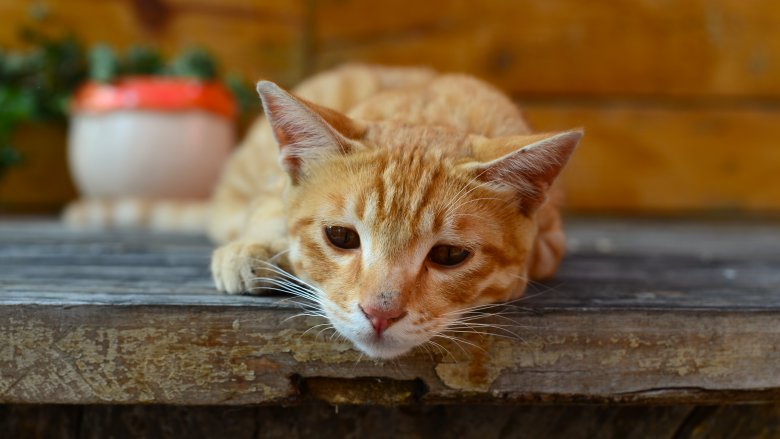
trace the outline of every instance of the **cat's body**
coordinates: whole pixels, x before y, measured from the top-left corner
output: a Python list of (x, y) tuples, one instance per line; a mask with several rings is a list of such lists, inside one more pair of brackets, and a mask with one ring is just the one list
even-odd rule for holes
[(228, 163), (213, 197), (209, 233), (222, 246), (213, 253), (212, 270), (218, 289), (230, 293), (245, 292), (258, 283), (288, 289), (299, 288), (263, 270), (268, 260), (292, 271), (310, 286), (305, 289), (337, 329), (370, 356), (393, 357), (421, 344), (457, 322), (462, 310), (476, 305), (512, 299), (522, 294), (528, 280), (548, 277), (555, 272), (563, 252), (563, 234), (557, 209), (547, 198), (548, 190), (582, 133), (532, 134), (517, 107), (496, 89), (465, 75), (440, 75), (425, 69), (348, 66), (311, 78), (293, 91), (299, 100), (268, 82), (258, 86), (266, 111)]

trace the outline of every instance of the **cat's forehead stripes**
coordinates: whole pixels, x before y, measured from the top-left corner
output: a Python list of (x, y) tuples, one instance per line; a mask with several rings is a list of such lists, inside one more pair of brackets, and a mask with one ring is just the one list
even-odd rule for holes
[(437, 155), (431, 154), (427, 156), (421, 151), (397, 151), (393, 154), (382, 154), (383, 157), (369, 164), (368, 174), (372, 176), (363, 192), (357, 195), (354, 205), (356, 217), (370, 226), (377, 233), (393, 237), (397, 241), (406, 241), (427, 233), (436, 233), (435, 226), (441, 226), (441, 218), (436, 218), (442, 214), (442, 204), (433, 202), (444, 197), (442, 191), (446, 191), (446, 177), (441, 161)]

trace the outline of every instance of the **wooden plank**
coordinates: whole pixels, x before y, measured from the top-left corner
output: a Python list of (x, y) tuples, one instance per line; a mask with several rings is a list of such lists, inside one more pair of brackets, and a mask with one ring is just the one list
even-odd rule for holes
[[(666, 309), (779, 309), (780, 301), (776, 291), (780, 286), (780, 235), (776, 224), (733, 222), (710, 223), (659, 221), (588, 220), (575, 218), (567, 223), (569, 253), (556, 279), (544, 285), (533, 285), (529, 290), (528, 305), (536, 307), (563, 307), (570, 309), (614, 307), (644, 309), (648, 307)], [(0, 282), (4, 288), (0, 302), (35, 303), (39, 300), (78, 299), (80, 303), (109, 303), (113, 294), (123, 303), (136, 294), (136, 303), (152, 302), (185, 305), (195, 297), (222, 305), (253, 303), (251, 299), (227, 298), (214, 292), (208, 272), (211, 244), (201, 237), (129, 232), (72, 232), (52, 223), (30, 222), (4, 222), (0, 228)], [(258, 306), (268, 306), (275, 299), (259, 299)]]
[[(148, 255), (164, 254), (167, 244), (178, 253), (188, 246), (204, 257), (183, 262), (184, 273), (154, 274), (145, 266), (134, 268), (135, 260), (115, 259), (104, 273), (99, 265), (62, 264), (45, 258), (28, 265), (37, 256), (28, 254), (16, 262), (0, 265), (0, 403), (108, 403), (221, 404), (286, 403), (313, 398), (340, 404), (353, 403), (554, 402), (707, 403), (730, 401), (780, 401), (780, 325), (780, 234), (773, 224), (638, 222), (570, 220), (570, 254), (556, 280), (544, 286), (534, 286), (525, 299), (505, 309), (516, 322), (517, 338), (468, 336), (485, 351), (443, 341), (445, 351), (419, 350), (395, 363), (369, 361), (347, 343), (332, 340), (330, 331), (309, 330), (323, 320), (297, 315), (300, 309), (285, 296), (258, 297), (217, 295), (210, 286), (207, 268), (209, 247), (202, 238), (138, 233), (69, 233), (50, 223), (0, 223), (0, 251), (7, 237), (17, 236), (9, 246), (17, 249), (24, 236), (36, 237), (30, 249), (45, 257), (60, 230), (65, 245), (76, 254), (88, 247), (119, 257), (125, 244), (140, 254), (148, 241)], [(56, 270), (74, 269), (70, 276)]]
[(776, 141), (780, 136), (780, 111), (773, 107), (732, 107), (645, 105), (625, 103), (577, 104), (537, 102), (523, 105), (533, 126), (540, 130), (559, 130), (583, 126), (586, 132), (581, 146), (568, 165), (563, 178), (568, 208), (575, 211), (674, 214), (738, 212), (780, 213), (780, 151)]
[(776, 98), (780, 92), (780, 84), (776, 79), (780, 73), (780, 38), (776, 24), (780, 18), (780, 7), (772, 0), (743, 1), (739, 0), (693, 1), (682, 4), (649, 0), (622, 0), (598, 5), (574, 0), (538, 1), (493, 0), (480, 2), (437, 0), (424, 2), (405, 0), (363, 2), (337, 0), (318, 0), (315, 9), (315, 67), (324, 68), (349, 60), (390, 63), (431, 65), (446, 71), (464, 71), (485, 78), (516, 95), (527, 96), (552, 95), (625, 95), (691, 97), (743, 97)]
[[(780, 90), (778, 83), (780, 45), (775, 24), (780, 18), (780, 9), (774, 1), (699, 0), (682, 5), (646, 0), (623, 0), (600, 6), (567, 0), (545, 2), (497, 0), (483, 2), (475, 9), (472, 2), (436, 0), (427, 2), (387, 1), (366, 2), (322, 0), (313, 3), (263, 0), (137, 2), (81, 0), (68, 2), (46, 1), (50, 14), (47, 28), (76, 30), (87, 42), (107, 42), (122, 48), (136, 42), (157, 43), (170, 53), (193, 43), (212, 49), (229, 68), (251, 77), (268, 77), (290, 85), (302, 77), (310, 62), (318, 69), (346, 61), (363, 60), (372, 62), (432, 65), (440, 69), (466, 71), (486, 78), (518, 95), (618, 95), (776, 98)], [(10, 23), (28, 23), (28, 9), (41, 3), (27, 0), (0, 4), (0, 14)], [(0, 30), (0, 43), (16, 45), (17, 27), (7, 25)]]
[(263, 77), (276, 80), (286, 84), (294, 83), (303, 77), (302, 27), (304, 23), (304, 1), (265, 0), (261, 2), (234, 0), (223, 2), (203, 0), (196, 1), (137, 2), (92, 0), (50, 1), (43, 3), (31, 0), (0, 2), (0, 14), (6, 23), (16, 23), (0, 28), (0, 42), (3, 46), (18, 47), (18, 26), (31, 22), (29, 14), (30, 8), (44, 9), (49, 12), (44, 28), (53, 34), (72, 31), (89, 44), (107, 43), (121, 50), (133, 44), (155, 44), (169, 54), (175, 54), (190, 46), (199, 46), (211, 51), (223, 64), (226, 72), (237, 72), (252, 80)]
[[(0, 307), (0, 401), (8, 403), (110, 403), (223, 404), (279, 403), (298, 399), (307, 380), (382, 378), (365, 392), (316, 394), (317, 398), (343, 404), (376, 400), (377, 392), (393, 403), (490, 401), (497, 402), (666, 402), (770, 401), (780, 399), (780, 380), (777, 373), (780, 339), (776, 313), (740, 312), (587, 311), (562, 311), (522, 316), (518, 340), (468, 338), (484, 347), (486, 352), (444, 343), (445, 352), (417, 352), (396, 363), (368, 362), (347, 343), (330, 341), (328, 332), (318, 337), (316, 331), (304, 332), (322, 321), (305, 318), (287, 320), (297, 312), (251, 307), (180, 307), (123, 305), (48, 306), (18, 305)], [(420, 390), (410, 393), (408, 385)]]

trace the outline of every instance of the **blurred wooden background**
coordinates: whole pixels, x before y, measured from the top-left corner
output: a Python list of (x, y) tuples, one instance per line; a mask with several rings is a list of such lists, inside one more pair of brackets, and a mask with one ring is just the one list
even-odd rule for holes
[(665, 214), (670, 213), (767, 213), (780, 212), (780, 3), (772, 0), (615, 0), (607, 2), (508, 0), (373, 0), (64, 0), (54, 1), (0, 0), (0, 46), (15, 46), (17, 23), (26, 22), (30, 5), (47, 5), (51, 26), (72, 30), (88, 42), (106, 42), (120, 48), (139, 42), (155, 44), (172, 53), (193, 44), (207, 48), (221, 60), (228, 71), (237, 71), (250, 78), (268, 78), (290, 86), (308, 74), (347, 61), (431, 65), (443, 71), (467, 71), (500, 86), (523, 104), (532, 123), (540, 131), (585, 126), (586, 138), (565, 176), (569, 208), (574, 211)]

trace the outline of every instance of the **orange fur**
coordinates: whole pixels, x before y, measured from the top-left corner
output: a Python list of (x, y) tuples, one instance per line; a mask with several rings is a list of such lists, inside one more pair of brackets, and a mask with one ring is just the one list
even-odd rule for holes
[[(358, 66), (352, 65), (316, 76), (294, 90), (294, 96), (265, 81), (257, 85), (268, 116), (257, 123), (241, 148), (232, 157), (213, 198), (210, 232), (213, 238), (225, 244), (214, 252), (212, 270), (218, 289), (237, 294), (255, 287), (262, 262), (270, 260), (294, 272), (308, 286), (313, 298), (335, 328), (367, 354), (378, 357), (393, 357), (425, 342), (451, 325), (464, 309), (477, 305), (511, 299), (520, 296), (529, 280), (553, 275), (563, 254), (563, 234), (558, 210), (547, 200), (550, 187), (579, 140), (580, 131), (552, 134), (532, 134), (517, 107), (508, 98), (482, 81), (463, 75), (438, 75), (428, 70)], [(427, 256), (435, 245), (451, 245), (468, 250), (468, 257), (458, 266), (442, 267)], [(346, 250), (331, 244), (324, 231), (327, 226), (354, 229), (360, 237), (360, 247)], [(294, 286), (266, 275), (260, 283), (292, 290)]]

